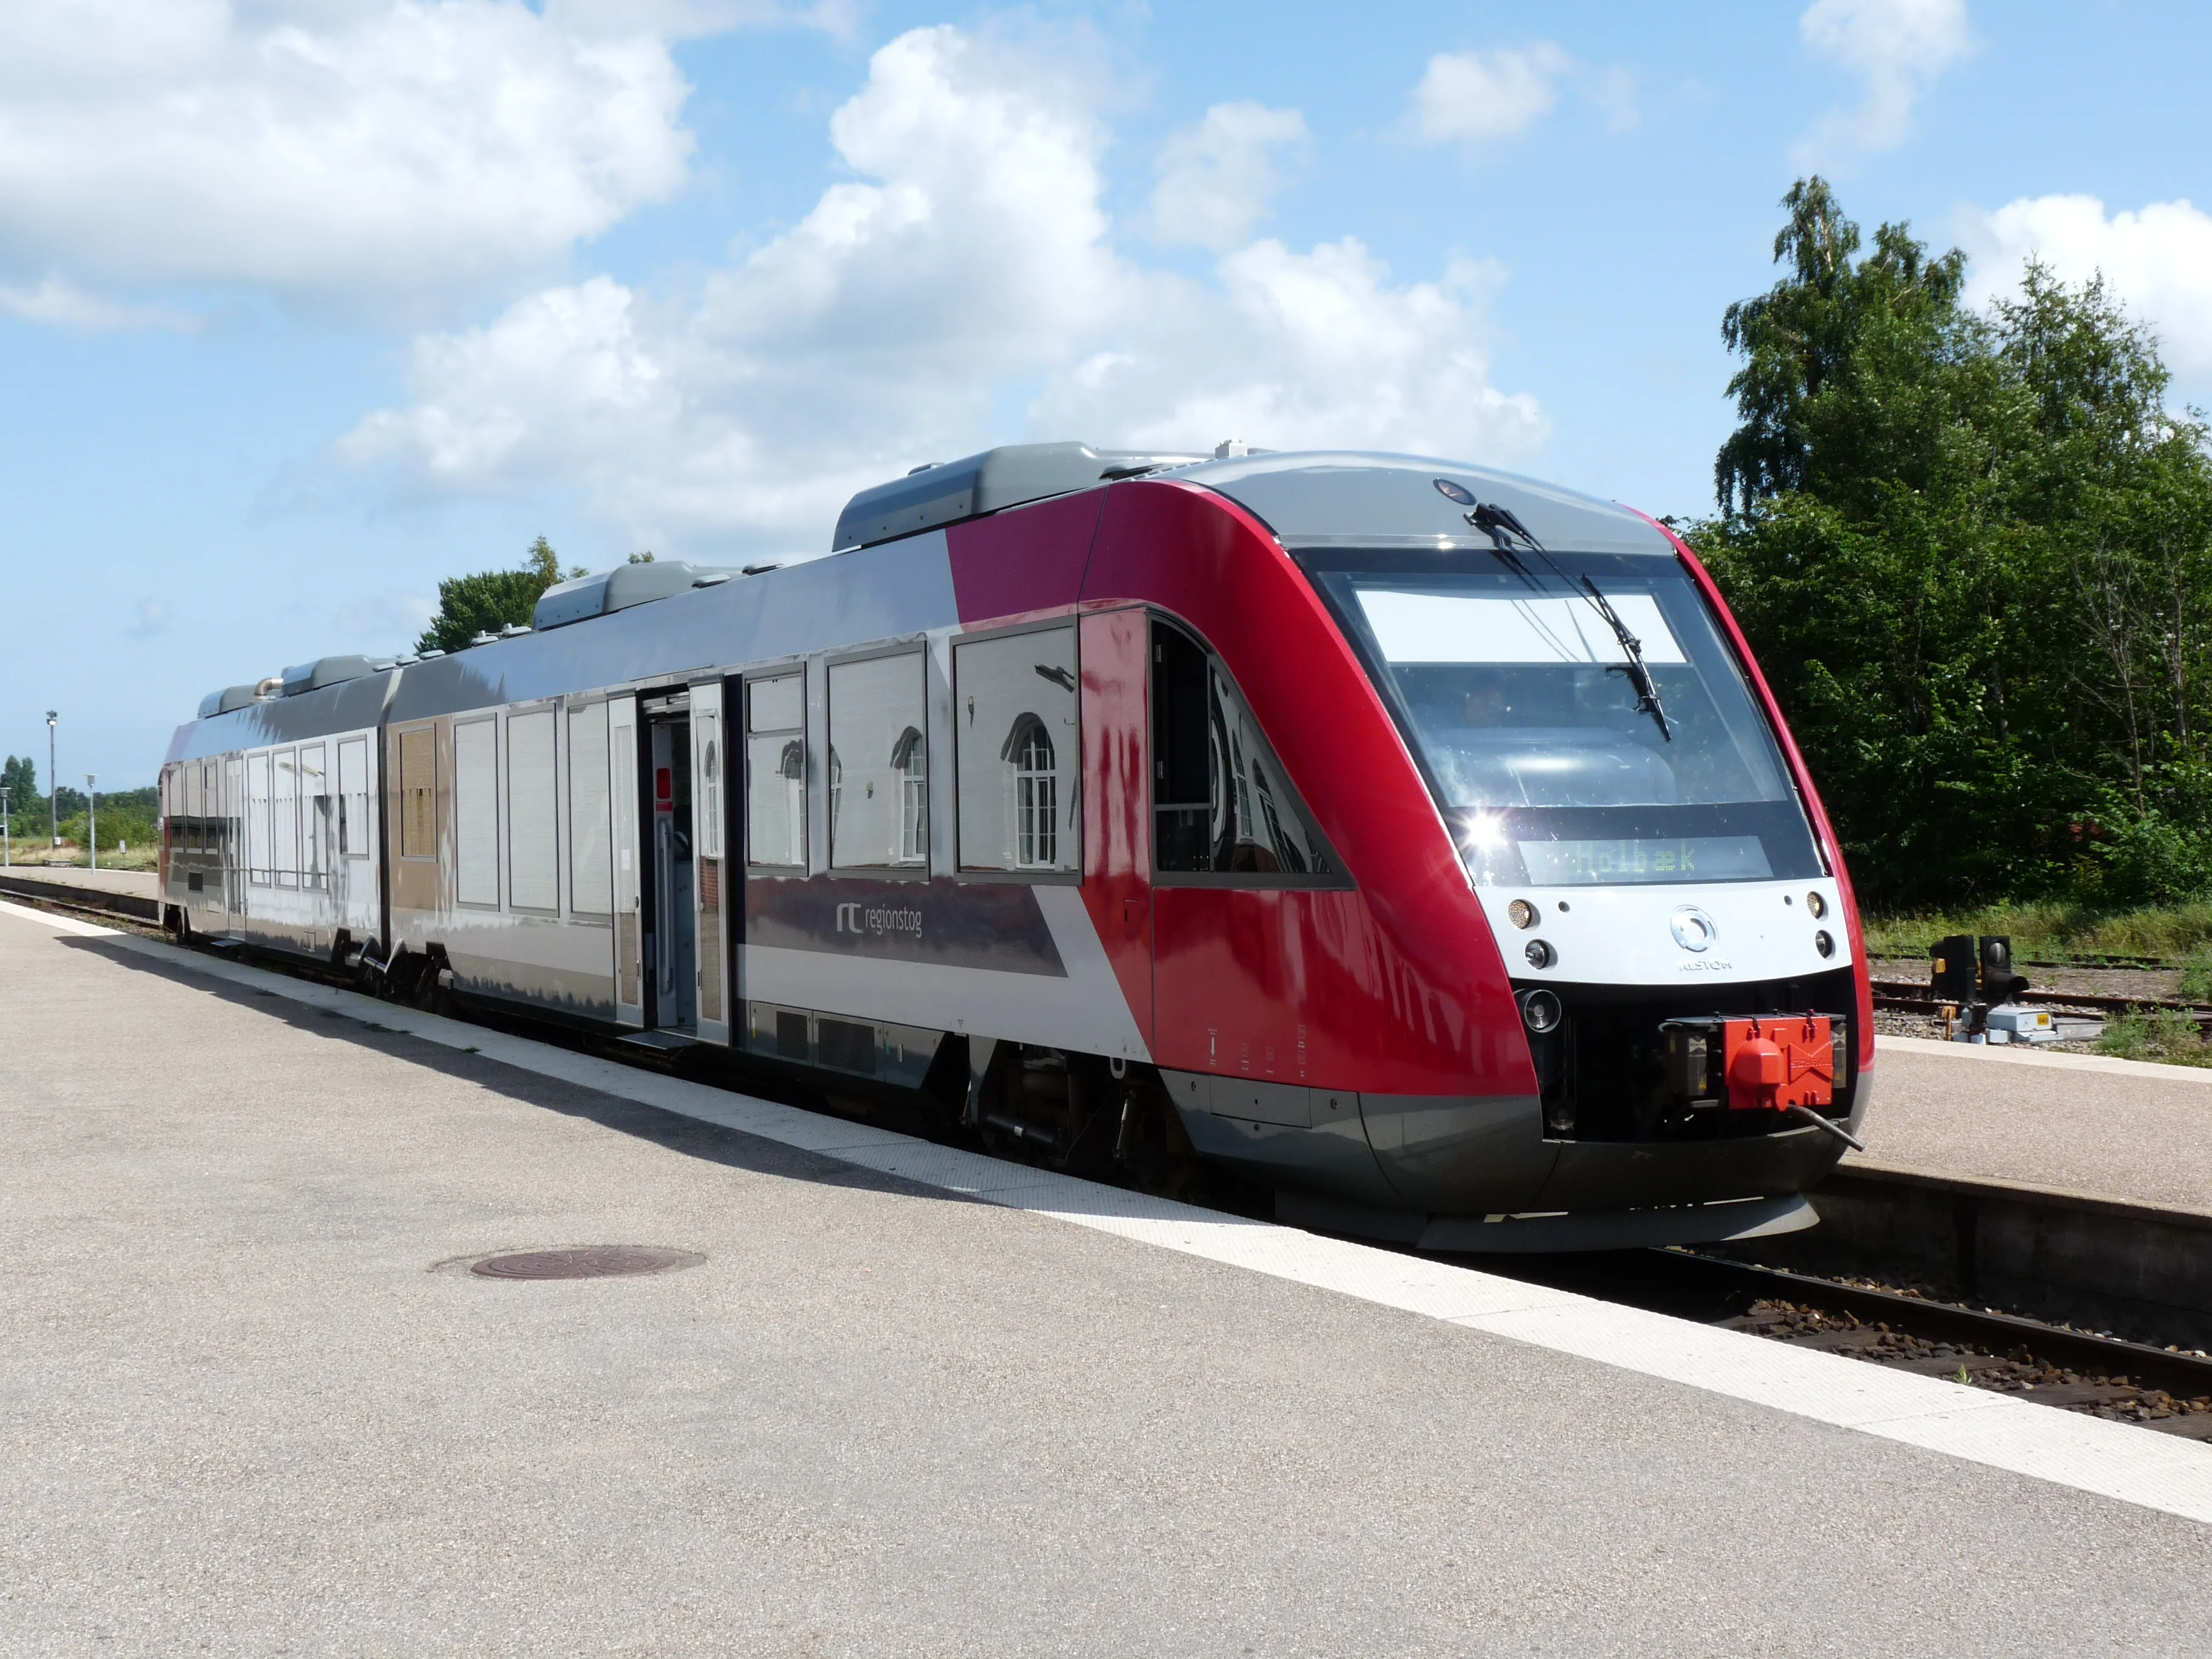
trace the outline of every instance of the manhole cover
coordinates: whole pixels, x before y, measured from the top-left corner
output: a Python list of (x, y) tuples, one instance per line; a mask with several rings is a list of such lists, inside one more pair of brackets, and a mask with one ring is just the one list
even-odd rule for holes
[(475, 1262), (469, 1270), (476, 1275), (503, 1279), (580, 1279), (657, 1273), (701, 1265), (707, 1258), (695, 1252), (665, 1248), (616, 1245), (533, 1251), (500, 1255)]

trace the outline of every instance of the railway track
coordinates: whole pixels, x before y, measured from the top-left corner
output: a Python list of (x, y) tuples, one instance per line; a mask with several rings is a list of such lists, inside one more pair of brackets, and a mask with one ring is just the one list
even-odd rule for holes
[[(2212, 1030), (2212, 1006), (2171, 1000), (2113, 996), (2062, 990), (2037, 990), (2036, 1002), (2059, 1011), (2073, 1010), (2105, 1014), (2122, 1014), (2136, 1012), (2179, 1012), (2194, 1020), (2202, 1030)], [(1937, 1016), (1948, 1004), (1935, 997), (1925, 982), (1875, 979), (1870, 982), (1875, 1003), (1877, 1008)]]
[[(1946, 1300), (1856, 1275), (1823, 1278), (1679, 1249), (1593, 1255), (1466, 1258), (1471, 1266), (1753, 1333), (1768, 1339), (1947, 1378), (2212, 1443), (2212, 1358)], [(158, 902), (0, 874), (0, 895), (152, 931), (160, 926)], [(654, 1069), (668, 1069), (665, 1057), (625, 1053), (621, 1044), (595, 1044), (595, 1050)], [(1925, 1001), (1900, 994), (1918, 989), (1909, 982), (1876, 981), (1877, 1001)], [(2120, 999), (2070, 999), (2089, 1007), (2145, 1006)], [(2212, 1010), (2188, 1009), (2212, 1020)]]
[(1467, 1260), (1486, 1270), (1754, 1334), (1786, 1343), (2020, 1395), (2023, 1400), (2133, 1423), (2212, 1443), (2212, 1358), (1936, 1298), (1921, 1291), (1857, 1279), (1817, 1277), (1678, 1249), (1599, 1256)]
[(142, 927), (160, 928), (162, 908), (160, 901), (129, 894), (113, 893), (16, 874), (13, 870), (0, 869), (0, 898), (31, 902), (64, 911), (128, 922)]

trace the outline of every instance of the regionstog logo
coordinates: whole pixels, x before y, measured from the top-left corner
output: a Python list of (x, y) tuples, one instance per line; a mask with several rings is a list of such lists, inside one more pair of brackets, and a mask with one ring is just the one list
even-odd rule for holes
[(922, 933), (922, 914), (917, 907), (895, 905), (872, 905), (857, 902), (842, 902), (836, 906), (835, 931), (839, 933), (881, 936), (902, 933), (919, 939)]

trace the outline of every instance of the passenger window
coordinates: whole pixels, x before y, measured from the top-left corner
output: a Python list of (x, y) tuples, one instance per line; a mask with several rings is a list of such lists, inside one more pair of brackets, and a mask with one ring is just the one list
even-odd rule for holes
[(568, 783), (571, 908), (576, 914), (605, 917), (613, 909), (608, 758), (608, 715), (605, 703), (595, 703), (569, 711)]
[(357, 738), (342, 742), (338, 747), (338, 853), (341, 857), (366, 858), (370, 854), (368, 828), (367, 739)]
[(497, 794), (496, 721), (489, 718), (455, 724), (453, 736), (456, 838), (456, 900), (463, 905), (495, 908), (499, 903), (499, 820)]
[(830, 665), (829, 675), (830, 866), (836, 869), (925, 869), (927, 862), (927, 746), (921, 734), (925, 725), (924, 658), (919, 650)]
[(556, 716), (552, 708), (511, 715), (507, 721), (509, 900), (516, 907), (551, 912), (558, 909), (557, 793), (555, 760)]
[(428, 726), (402, 733), (399, 739), (401, 801), (401, 854), (404, 858), (435, 858), (438, 854), (435, 805), (435, 731)]
[(1249, 878), (1245, 884), (1340, 884), (1342, 877), (1240, 694), (1210, 653), (1179, 628), (1157, 621), (1152, 627), (1152, 725), (1156, 868), (1159, 872)]
[(746, 685), (746, 854), (748, 865), (761, 867), (803, 868), (806, 863), (805, 799), (804, 675), (793, 672), (752, 681)]
[(295, 888), (298, 884), (300, 854), (297, 760), (294, 750), (277, 751), (274, 757), (274, 786), (271, 799), (275, 877), (278, 885)]
[(257, 884), (269, 885), (272, 878), (270, 830), (271, 797), (271, 755), (265, 751), (248, 757), (246, 763), (247, 783), (247, 862), (250, 880)]
[(956, 641), (953, 649), (958, 851), (961, 869), (981, 872), (1080, 872), (1080, 744), (1076, 632), (1070, 625)]
[(319, 744), (303, 746), (299, 751), (302, 845), (301, 866), (301, 887), (319, 891), (327, 886), (327, 867), (332, 836), (331, 802), (325, 766), (325, 748)]
[(186, 851), (202, 851), (202, 835), (198, 785), (203, 768), (196, 763), (182, 769), (176, 774), (174, 782), (177, 812), (179, 818), (178, 841)]

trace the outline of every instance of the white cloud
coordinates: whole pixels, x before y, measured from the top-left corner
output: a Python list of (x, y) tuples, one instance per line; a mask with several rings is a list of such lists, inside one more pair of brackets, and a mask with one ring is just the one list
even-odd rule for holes
[(1199, 125), (1170, 136), (1156, 162), (1157, 180), (1152, 200), (1152, 226), (1160, 240), (1224, 251), (1245, 240), (1285, 184), (1286, 167), (1304, 159), (1310, 151), (1310, 138), (1303, 114), (1297, 110), (1273, 109), (1249, 100), (1215, 105), (1208, 109)]
[(0, 9), (0, 273), (49, 272), (77, 289), (134, 291), (248, 285), (296, 304), (407, 315), (453, 296), (495, 292), (558, 261), (571, 246), (682, 184), (691, 140), (678, 122), (687, 88), (659, 38), (565, 25), (508, 0), (86, 0)]
[(1413, 88), (1401, 131), (1419, 143), (1458, 145), (1470, 161), (1480, 161), (1537, 125), (1556, 107), (1564, 89), (1571, 88), (1602, 117), (1608, 132), (1632, 130), (1639, 121), (1637, 76), (1620, 66), (1602, 70), (1579, 62), (1552, 41), (1538, 41), (1524, 47), (1436, 54), (1430, 59), (1421, 81)]
[(1863, 99), (1856, 109), (1830, 112), (1796, 146), (1798, 164), (1809, 167), (1897, 147), (1910, 135), (1913, 107), (1939, 76), (1975, 49), (1966, 0), (1817, 0), (1801, 15), (1801, 33), (1808, 50), (1843, 68), (1863, 82)]
[(174, 622), (174, 608), (167, 599), (153, 597), (143, 597), (137, 601), (125, 631), (131, 638), (149, 639), (167, 632)]
[(543, 10), (549, 18), (580, 32), (630, 34), (648, 33), (665, 38), (699, 38), (752, 27), (811, 27), (841, 39), (855, 33), (860, 12), (860, 0), (818, 0), (809, 5), (781, 4), (775, 0), (545, 0)]
[(2016, 290), (2022, 264), (2031, 256), (2039, 257), (2065, 281), (2077, 284), (2101, 271), (2113, 294), (2159, 334), (2168, 366), (2202, 386), (2212, 374), (2212, 217), (2185, 199), (2149, 204), (2136, 211), (2107, 212), (2105, 204), (2092, 196), (2071, 195), (2019, 199), (1970, 221), (1965, 240), (1972, 258), (1973, 297), (1978, 303)]
[(1413, 91), (1407, 120), (1412, 135), (1425, 143), (1460, 143), (1473, 158), (1530, 128), (1551, 112), (1558, 101), (1559, 81), (1576, 67), (1573, 59), (1554, 42), (1539, 41), (1527, 47), (1436, 54), (1430, 60), (1421, 81)]
[(1223, 258), (1212, 288), (1156, 283), (1145, 320), (1120, 332), (1120, 349), (1056, 374), (1031, 413), (1045, 430), (1072, 429), (1103, 422), (1120, 441), (1140, 447), (1190, 447), (1234, 436), (1273, 447), (1366, 447), (1513, 460), (1530, 456), (1549, 429), (1535, 398), (1497, 391), (1479, 337), (1489, 296), (1504, 279), (1491, 262), (1455, 261), (1442, 281), (1393, 287), (1388, 269), (1352, 237), (1299, 254), (1274, 240), (1260, 240)]
[(338, 447), (343, 461), (385, 472), (395, 489), (467, 495), (577, 486), (612, 534), (668, 551), (820, 546), (845, 495), (913, 465), (1027, 435), (1199, 447), (1232, 434), (1261, 444), (1373, 445), (1520, 460), (1543, 435), (1534, 400), (1496, 391), (1480, 343), (1492, 267), (1456, 264), (1441, 282), (1403, 283), (1350, 239), (1301, 253), (1265, 240), (1228, 252), (1206, 281), (1139, 267), (1115, 247), (1099, 164), (1110, 137), (1089, 103), (1103, 76), (1066, 40), (1026, 46), (947, 27), (909, 32), (875, 54), (866, 86), (832, 117), (831, 139), (854, 177), (829, 188), (801, 222), (686, 295), (651, 297), (605, 276), (532, 295), (485, 327), (425, 337), (412, 349), (410, 402), (367, 416)]
[(88, 331), (148, 327), (190, 330), (198, 325), (191, 313), (173, 307), (119, 303), (87, 293), (63, 277), (50, 273), (33, 288), (0, 284), (0, 311), (34, 322)]

